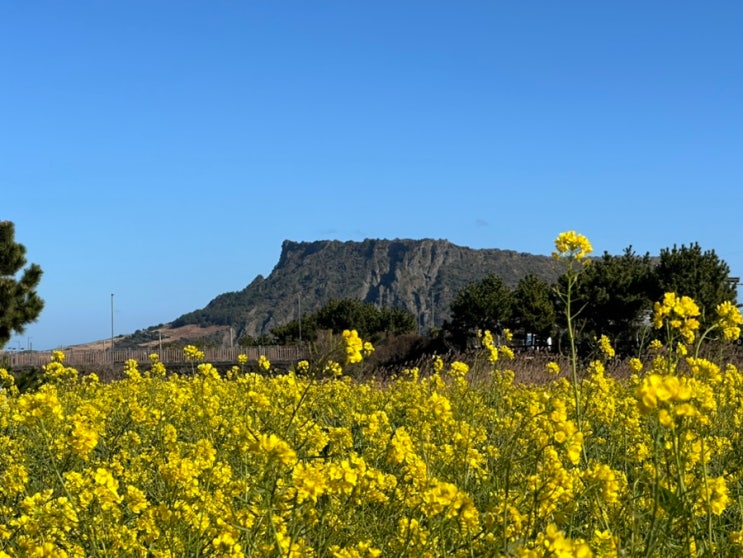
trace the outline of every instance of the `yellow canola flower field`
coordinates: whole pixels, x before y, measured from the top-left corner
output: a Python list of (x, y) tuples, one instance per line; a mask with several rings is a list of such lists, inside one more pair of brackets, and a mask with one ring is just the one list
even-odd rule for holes
[(679, 363), (677, 373), (668, 375), (668, 363), (657, 359), (645, 375), (620, 382), (606, 376), (599, 360), (590, 365), (581, 383), (583, 431), (576, 426), (572, 388), (563, 376), (539, 386), (513, 384), (514, 371), (497, 368), (491, 361), (492, 338), (487, 336), (482, 358), (474, 366), (484, 366), (484, 379), (471, 383), (472, 368), (463, 362), (438, 363), (429, 370), (407, 370), (384, 384), (333, 376), (323, 379), (295, 372), (277, 377), (250, 372), (223, 377), (210, 371), (186, 376), (164, 372), (155, 358), (151, 370), (140, 371), (129, 361), (126, 379), (105, 384), (56, 363), (39, 390), (19, 394), (7, 372), (1, 374), (6, 387), (0, 394), (0, 556), (411, 556), (667, 556), (670, 549), (686, 549), (680, 554), (736, 555), (743, 541), (741, 508), (743, 375), (731, 364), (721, 369), (699, 359)]

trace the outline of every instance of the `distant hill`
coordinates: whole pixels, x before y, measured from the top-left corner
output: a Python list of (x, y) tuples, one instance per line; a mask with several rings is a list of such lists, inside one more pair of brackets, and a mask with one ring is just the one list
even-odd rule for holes
[[(368, 239), (360, 242), (346, 241), (283, 242), (279, 261), (268, 277), (258, 276), (242, 290), (218, 295), (203, 308), (184, 314), (168, 325), (170, 329), (191, 325), (205, 327), (222, 326), (224, 332), (232, 329), (233, 339), (270, 333), (271, 329), (297, 318), (301, 309), (303, 315), (316, 311), (331, 299), (351, 298), (385, 307), (397, 307), (406, 309), (415, 315), (422, 333), (441, 325), (449, 316), (449, 308), (457, 292), (470, 282), (479, 280), (491, 273), (498, 274), (507, 285), (514, 287), (523, 276), (531, 273), (550, 283), (555, 282), (559, 274), (551, 257), (498, 249), (474, 249), (458, 246), (445, 240)], [(229, 337), (221, 342), (229, 344)]]

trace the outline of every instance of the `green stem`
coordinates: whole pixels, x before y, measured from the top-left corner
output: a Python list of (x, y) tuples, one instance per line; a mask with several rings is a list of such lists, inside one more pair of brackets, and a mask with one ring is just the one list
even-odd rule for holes
[(645, 551), (643, 555), (646, 558), (651, 557), (651, 551), (654, 545), (655, 533), (658, 521), (659, 499), (659, 481), (658, 456), (657, 456), (660, 434), (656, 432), (653, 445), (653, 468), (654, 472), (653, 487), (653, 503), (651, 523), (645, 541)]
[(571, 293), (573, 281), (568, 282), (568, 290), (566, 300), (566, 311), (567, 327), (570, 341), (571, 355), (571, 372), (576, 411), (576, 420), (578, 431), (582, 432), (580, 393), (578, 382), (577, 369), (577, 351), (575, 343), (575, 336), (571, 304)]
[(701, 457), (703, 476), (704, 492), (706, 503), (707, 527), (708, 547), (711, 552), (713, 546), (713, 526), (712, 515), (710, 507), (710, 494), (708, 480), (707, 465), (705, 461), (705, 450), (704, 437), (701, 437), (701, 451), (702, 459)]

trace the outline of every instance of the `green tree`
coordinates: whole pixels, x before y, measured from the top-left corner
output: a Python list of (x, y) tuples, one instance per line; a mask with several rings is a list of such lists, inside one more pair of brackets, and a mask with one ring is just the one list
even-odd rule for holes
[(384, 307), (379, 309), (378, 331), (376, 333), (388, 335), (401, 335), (415, 332), (417, 328), (416, 317), (410, 312), (401, 308), (388, 308)]
[(346, 329), (356, 329), (361, 337), (369, 337), (371, 333), (378, 330), (378, 310), (373, 304), (366, 304), (358, 300), (350, 299), (337, 299), (328, 302), (316, 312), (316, 319), (319, 329), (329, 329), (335, 333), (339, 333)]
[(318, 330), (316, 315), (309, 314), (301, 318), (301, 329), (299, 320), (295, 319), (285, 324), (270, 329), (271, 336), (274, 338), (274, 342), (278, 344), (289, 344), (298, 342), (300, 340), (311, 340), (315, 338)]
[(452, 342), (460, 348), (465, 348), (470, 340), (480, 331), (489, 330), (495, 334), (499, 333), (511, 316), (512, 292), (499, 276), (490, 274), (481, 280), (470, 283), (458, 292), (450, 307), (451, 319), (445, 323), (443, 328), (450, 337)]
[(644, 331), (648, 326), (647, 318), (652, 307), (655, 286), (652, 260), (649, 255), (638, 256), (629, 245), (621, 256), (611, 255), (605, 252), (601, 257), (594, 260), (584, 269), (576, 286), (575, 297), (576, 306), (581, 309), (576, 319), (576, 330), (578, 343), (582, 353), (592, 350), (596, 345), (595, 340), (602, 335), (606, 335), (620, 354), (628, 355), (636, 353)]
[(273, 345), (277, 343), (276, 339), (273, 335), (267, 334), (261, 334), (256, 336), (245, 335), (239, 338), (237, 342), (238, 346), (243, 347), (251, 347)]
[[(351, 299), (336, 299), (330, 301), (317, 311), (302, 317), (301, 330), (303, 339), (312, 340), (320, 330), (330, 330), (335, 333), (339, 333), (346, 329), (356, 329), (361, 337), (375, 341), (387, 335), (397, 335), (414, 332), (416, 328), (415, 316), (406, 310), (398, 308), (378, 308), (373, 304)], [(286, 324), (274, 328), (270, 331), (276, 338), (278, 343), (286, 343), (299, 340), (299, 320), (292, 320)]]
[(661, 251), (659, 262), (655, 270), (656, 289), (653, 295), (653, 300), (659, 300), (665, 292), (674, 292), (678, 295), (691, 297), (700, 307), (703, 313), (702, 324), (706, 327), (715, 317), (715, 309), (718, 304), (727, 301), (736, 302), (737, 296), (736, 281), (730, 277), (730, 269), (727, 263), (718, 257), (714, 250), (703, 251), (697, 242), (687, 247), (683, 245), (679, 248), (675, 245), (670, 249), (666, 248)]
[(529, 333), (536, 335), (540, 343), (547, 339), (552, 333), (556, 320), (555, 304), (552, 295), (552, 289), (548, 283), (533, 274), (528, 274), (519, 281), (512, 294), (511, 318), (508, 325), (517, 337), (520, 336), (524, 337)]
[(42, 269), (36, 264), (32, 264), (24, 270), (26, 263), (26, 250), (23, 245), (15, 242), (15, 228), (13, 223), (8, 221), (0, 221), (0, 348), (5, 346), (14, 332), (20, 334), (24, 332), (25, 325), (36, 320), (43, 309), (43, 300), (37, 295), (36, 290), (42, 275)]

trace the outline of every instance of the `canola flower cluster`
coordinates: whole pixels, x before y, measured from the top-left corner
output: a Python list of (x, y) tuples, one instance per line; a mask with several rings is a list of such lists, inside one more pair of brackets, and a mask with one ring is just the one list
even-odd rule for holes
[(502, 336), (503, 342), (496, 343), (492, 334), (488, 329), (483, 332), (478, 332), (478, 337), (483, 348), (487, 351), (488, 359), (491, 364), (495, 364), (498, 360), (500, 355), (511, 361), (514, 357), (514, 352), (508, 345), (512, 340), (513, 336), (511, 331), (507, 328), (503, 330)]
[(701, 312), (696, 303), (688, 296), (678, 296), (674, 293), (666, 293), (662, 302), (656, 302), (654, 305), (654, 318), (653, 323), (656, 328), (660, 328), (666, 323), (671, 329), (676, 330), (687, 344), (693, 343), (695, 338), (696, 333), (700, 326), (698, 318)]
[(552, 253), (552, 257), (557, 260), (576, 260), (580, 261), (585, 259), (589, 254), (593, 252), (593, 248), (588, 238), (574, 231), (568, 231), (559, 234), (555, 241), (555, 246), (556, 250)]
[(359, 336), (357, 330), (345, 330), (341, 333), (345, 343), (346, 357), (346, 364), (353, 364), (361, 362), (364, 358), (370, 355), (374, 350), (373, 345), (369, 342), (364, 342)]
[[(224, 374), (200, 360), (196, 347), (187, 349), (195, 364), (192, 375), (171, 372), (152, 354), (148, 368), (128, 360), (123, 380), (105, 383), (65, 366), (63, 353), (55, 354), (40, 388), (20, 392), (8, 370), (0, 371), (0, 556), (79, 557), (98, 556), (171, 557), (450, 557), (731, 556), (743, 554), (743, 374), (734, 366), (676, 352), (659, 341), (649, 360), (631, 359), (624, 381), (607, 375), (605, 364), (615, 356), (609, 339), (597, 339), (602, 357), (585, 365), (578, 387), (580, 399), (556, 362), (548, 364), (544, 383), (533, 385), (514, 381), (518, 356), (487, 332), (482, 334), (482, 359), (448, 362), (439, 356), (384, 381), (356, 381), (344, 373), (371, 351), (354, 331), (342, 334), (337, 356), (319, 362), (299, 361), (289, 374), (271, 374), (267, 360), (254, 371), (246, 370), (247, 357)], [(673, 343), (690, 327), (691, 309), (667, 311), (671, 296), (656, 307), (656, 323)], [(720, 310), (714, 330), (722, 339), (741, 319), (734, 305)]]
[(737, 340), (741, 335), (740, 325), (743, 324), (743, 317), (737, 307), (729, 301), (719, 304), (716, 308), (716, 313), (718, 317), (717, 327), (721, 330), (722, 338), (729, 341)]

